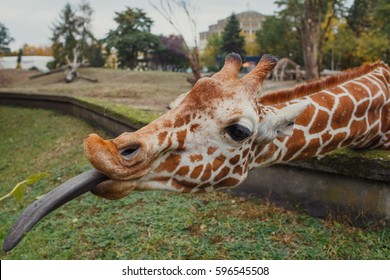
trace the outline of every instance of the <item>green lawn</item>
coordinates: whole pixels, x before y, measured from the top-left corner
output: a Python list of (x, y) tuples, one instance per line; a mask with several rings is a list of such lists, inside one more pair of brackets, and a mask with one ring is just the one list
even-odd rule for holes
[[(244, 199), (220, 192), (206, 195), (183, 195), (161, 192), (136, 192), (119, 201), (109, 201), (87, 194), (60, 208), (43, 219), (22, 241), (14, 250), (6, 254), (1, 252), (1, 259), (390, 259), (390, 227), (356, 228), (331, 220), (324, 220), (311, 217), (303, 213), (290, 211), (251, 199)], [(82, 141), (90, 132), (104, 133), (77, 119), (49, 111), (0, 107), (0, 175), (2, 179), (0, 186), (0, 197), (9, 192), (15, 184), (33, 173), (42, 172), (51, 173), (48, 177), (28, 189), (23, 205), (18, 204), (10, 197), (0, 205), (0, 240), (4, 239), (11, 225), (24, 208), (40, 196), (66, 180), (90, 168), (83, 152)]]

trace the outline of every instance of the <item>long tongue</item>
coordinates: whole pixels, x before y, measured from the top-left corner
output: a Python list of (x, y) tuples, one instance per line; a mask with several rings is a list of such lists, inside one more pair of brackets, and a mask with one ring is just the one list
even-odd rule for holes
[(94, 169), (92, 169), (81, 174), (71, 179), (52, 190), (44, 196), (37, 200), (24, 210), (24, 211), (18, 218), (9, 232), (4, 242), (3, 247), (3, 251), (10, 251), (19, 243), (24, 236), (26, 232), (30, 231), (44, 216), (66, 203), (83, 194), (91, 190), (100, 183), (108, 178), (107, 176)]

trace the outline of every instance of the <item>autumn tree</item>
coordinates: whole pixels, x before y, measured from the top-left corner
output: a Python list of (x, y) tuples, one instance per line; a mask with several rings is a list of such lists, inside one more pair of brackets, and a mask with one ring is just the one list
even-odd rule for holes
[(149, 53), (149, 52), (157, 48), (159, 43), (158, 37), (150, 32), (153, 22), (142, 9), (127, 7), (125, 11), (116, 13), (114, 20), (118, 26), (114, 30), (110, 30), (107, 37), (104, 40), (107, 45), (107, 49), (116, 48), (118, 52), (119, 66), (123, 68), (128, 68), (132, 69), (136, 67), (138, 63), (138, 57), (141, 52), (146, 61)]
[(226, 24), (222, 33), (221, 46), (221, 52), (224, 56), (232, 52), (238, 53), (243, 59), (246, 55), (245, 48), (245, 39), (240, 33), (241, 31), (240, 27), (240, 23), (234, 13), (228, 18), (228, 20)]
[(302, 48), (306, 74), (306, 78), (309, 79), (318, 78), (321, 68), (321, 63), (323, 58), (322, 49), (322, 45), (324, 41), (325, 35), (330, 28), (330, 24), (333, 18), (339, 15), (343, 8), (344, 0), (279, 0), (274, 2), (282, 9), (279, 13), (279, 15), (289, 21), (295, 29), (299, 38)]
[(177, 35), (163, 36), (162, 34), (159, 38), (160, 42), (159, 47), (154, 51), (155, 63), (161, 66), (162, 70), (169, 71), (175, 71), (182, 70), (188, 67), (188, 60), (185, 52), (183, 39)]
[(10, 52), (9, 45), (14, 39), (11, 36), (9, 32), (9, 30), (5, 25), (0, 22), (0, 54), (8, 52)]

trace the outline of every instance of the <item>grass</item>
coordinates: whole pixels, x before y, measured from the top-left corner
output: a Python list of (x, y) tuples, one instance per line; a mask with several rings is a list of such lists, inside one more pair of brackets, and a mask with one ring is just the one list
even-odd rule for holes
[(28, 79), (28, 75), (25, 71), (18, 73), (12, 72), (12, 77), (14, 77), (14, 82), (10, 82), (7, 86), (0, 89), (0, 91), (11, 92), (34, 93), (57, 95), (67, 95), (79, 98), (98, 98), (104, 102), (109, 101), (112, 103), (129, 105), (136, 108), (158, 112), (165, 112), (170, 102), (182, 93), (186, 92), (190, 89), (190, 85), (186, 80), (187, 74), (183, 73), (179, 73), (156, 71), (136, 72), (138, 71), (119, 70), (96, 68), (82, 68), (79, 72), (84, 75), (97, 78), (99, 83), (91, 83), (85, 80), (77, 79), (70, 84), (64, 83), (64, 73), (58, 73), (31, 80)]
[(135, 125), (135, 127), (139, 126), (143, 126), (153, 121), (162, 115), (162, 114), (154, 112), (138, 109), (130, 106), (126, 106), (121, 104), (117, 104), (109, 101), (103, 101), (97, 98), (92, 98), (84, 97), (79, 99), (88, 103), (92, 105), (96, 105), (99, 109), (103, 108), (106, 112), (107, 109), (111, 115), (112, 114), (127, 118)]
[[(1, 259), (390, 259), (390, 228), (385, 226), (372, 228), (357, 228), (331, 220), (316, 219), (300, 212), (289, 211), (254, 199), (246, 199), (219, 192), (206, 195), (181, 195), (164, 192), (136, 192), (123, 199), (116, 201), (109, 201), (87, 194), (56, 210), (41, 221), (12, 252), (0, 254)], [(39, 196), (73, 176), (90, 168), (83, 154), (82, 141), (88, 133), (95, 132), (106, 137), (103, 132), (99, 131), (80, 120), (49, 111), (4, 107), (0, 107), (0, 126), (2, 131), (0, 149), (0, 175), (2, 179), (0, 186), (0, 196), (6, 194), (15, 184), (31, 174), (44, 171), (50, 173), (49, 177), (29, 188), (23, 206), (8, 198), (0, 208), (0, 240), (4, 239), (10, 227), (22, 210)]]

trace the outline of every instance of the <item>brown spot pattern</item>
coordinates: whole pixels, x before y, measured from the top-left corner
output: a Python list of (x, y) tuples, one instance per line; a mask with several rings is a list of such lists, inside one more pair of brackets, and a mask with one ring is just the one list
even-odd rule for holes
[(193, 132), (201, 125), (197, 123), (193, 124), (190, 126), (190, 131)]
[(220, 166), (224, 164), (226, 158), (225, 156), (221, 154), (222, 155), (220, 155), (214, 159), (213, 163), (212, 164), (212, 170), (215, 171), (218, 169), (219, 169)]
[(244, 150), (242, 157), (245, 158), (246, 158), (250, 150), (250, 148), (248, 148)]
[(232, 158), (229, 160), (229, 163), (232, 165), (236, 165), (240, 159), (240, 155), (238, 154), (236, 155)]
[(336, 129), (344, 127), (346, 127), (350, 121), (354, 107), (354, 104), (350, 98), (350, 97), (346, 96), (342, 96), (339, 100), (339, 104), (332, 118), (332, 122), (331, 125), (332, 129)]
[(211, 176), (212, 167), (210, 163), (209, 162), (206, 166), (206, 168), (205, 168), (201, 178), (201, 181), (205, 181), (209, 179)]
[(195, 167), (192, 172), (190, 176), (191, 178), (195, 179), (199, 177), (203, 169), (203, 165), (199, 165)]
[(193, 162), (197, 162), (202, 161), (203, 157), (201, 154), (191, 154), (190, 157), (190, 161)]
[(305, 143), (305, 139), (304, 134), (302, 131), (298, 130), (295, 130), (293, 135), (294, 136), (290, 137), (286, 144), (287, 150), (288, 150), (286, 154), (283, 159), (286, 160), (288, 160), (292, 158), (300, 149)]
[(219, 172), (215, 178), (215, 181), (218, 181), (225, 177), (229, 174), (230, 168), (229, 168), (226, 166), (222, 168), (220, 172)]
[(331, 95), (324, 92), (320, 92), (322, 93), (315, 94), (311, 97), (312, 101), (322, 106), (323, 107), (330, 109), (333, 108), (333, 107), (335, 103), (335, 97)]
[(239, 180), (234, 178), (229, 177), (216, 184), (215, 187), (217, 188), (228, 187), (232, 187), (237, 185), (241, 182)]
[(181, 155), (175, 154), (169, 154), (165, 160), (166, 161), (161, 162), (155, 171), (157, 172), (161, 172), (165, 171), (169, 172), (173, 172), (177, 167), (180, 163), (181, 159)]
[(185, 116), (177, 118), (175, 121), (174, 126), (174, 128), (178, 128), (183, 126), (187, 124), (191, 121), (191, 116), (188, 114), (185, 115)]
[(316, 109), (314, 105), (310, 106), (297, 118), (296, 123), (302, 126), (306, 126), (305, 127), (309, 125), (312, 119), (312, 117), (315, 113)]
[(187, 133), (187, 130), (181, 130), (176, 133), (178, 144), (178, 150), (181, 150), (185, 148), (185, 141)]
[(167, 136), (168, 132), (166, 131), (163, 132), (158, 134), (158, 142), (159, 140), (158, 144), (161, 146), (164, 142)]
[(175, 173), (180, 176), (184, 176), (188, 174), (190, 170), (189, 166), (184, 166), (180, 167), (178, 171)]
[(313, 123), (311, 128), (309, 129), (309, 133), (312, 134), (318, 133), (324, 130), (327, 126), (327, 125), (329, 118), (329, 114), (326, 112), (322, 110), (319, 110), (317, 114), (316, 118)]
[(208, 147), (207, 153), (208, 155), (212, 155), (217, 149), (217, 147)]
[(369, 102), (370, 104), (369, 100), (367, 100), (363, 102), (357, 106), (355, 114), (356, 118), (361, 118), (366, 115), (368, 108)]
[(242, 175), (243, 170), (241, 166), (237, 165), (238, 166), (235, 166), (233, 170), (233, 174), (237, 174)]

